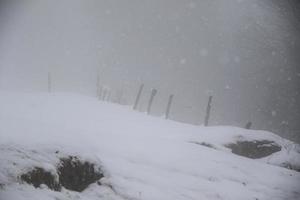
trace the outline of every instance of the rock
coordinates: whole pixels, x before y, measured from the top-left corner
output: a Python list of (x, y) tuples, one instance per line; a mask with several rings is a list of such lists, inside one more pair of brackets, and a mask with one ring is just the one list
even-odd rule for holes
[(34, 168), (34, 169), (20, 176), (21, 180), (26, 182), (27, 183), (32, 185), (37, 188), (38, 187), (39, 187), (43, 184), (47, 185), (49, 189), (55, 190), (56, 191), (60, 191), (61, 189), (61, 187), (54, 175), (50, 172), (44, 170), (44, 169), (37, 167)]
[(281, 166), (285, 168), (299, 172), (300, 172), (300, 166), (292, 165), (291, 163), (285, 162), (280, 165)]
[(232, 150), (232, 153), (242, 156), (254, 159), (262, 158), (270, 155), (281, 150), (281, 146), (272, 141), (264, 140), (260, 141), (257, 140), (253, 141), (237, 141), (237, 143), (231, 143), (224, 146)]
[(37, 167), (30, 171), (21, 175), (20, 178), (22, 181), (32, 185), (37, 188), (43, 185), (47, 185), (49, 189), (56, 191), (61, 191), (62, 186), (63, 187), (69, 190), (80, 192), (87, 188), (90, 184), (95, 183), (100, 183), (99, 180), (104, 176), (100, 169), (96, 169), (94, 163), (80, 161), (77, 157), (71, 156), (65, 158), (61, 158), (56, 170), (57, 170), (58, 177), (52, 173), (45, 170), (43, 168)]
[(104, 177), (102, 173), (101, 174), (100, 169), (95, 169), (95, 168), (94, 164), (87, 162), (81, 162), (77, 157), (73, 157), (71, 156), (67, 158), (62, 158), (59, 166), (58, 167), (59, 181), (61, 185), (67, 189), (80, 192), (84, 190), (86, 188), (91, 184), (95, 182), (96, 182), (103, 177)]

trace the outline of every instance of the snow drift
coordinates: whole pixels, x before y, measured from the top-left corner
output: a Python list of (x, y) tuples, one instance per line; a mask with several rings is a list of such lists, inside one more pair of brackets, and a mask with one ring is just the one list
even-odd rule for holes
[[(116, 199), (166, 200), (205, 199), (244, 200), (265, 199), (279, 200), (286, 199), (293, 200), (300, 199), (299, 187), (300, 183), (300, 174), (296, 171), (300, 165), (300, 150), (299, 145), (266, 131), (257, 131), (231, 127), (203, 127), (184, 124), (144, 115), (133, 111), (128, 107), (98, 101), (94, 98), (71, 94), (53, 94), (11, 93), (1, 91), (0, 96), (0, 200), (27, 200), (42, 199), (46, 200), (71, 199)], [(55, 174), (60, 158), (69, 156), (76, 156), (82, 160), (97, 164), (103, 169), (104, 177), (99, 180), (99, 184), (93, 183), (86, 189), (81, 192), (72, 191), (63, 187), (60, 191), (54, 191), (42, 184), (37, 188), (19, 179), (21, 175), (37, 167), (49, 172)], [(227, 144), (236, 144), (242, 141), (254, 142), (259, 141), (271, 141), (281, 149), (257, 160), (233, 154)], [(290, 170), (285, 168), (292, 168), (296, 170)]]

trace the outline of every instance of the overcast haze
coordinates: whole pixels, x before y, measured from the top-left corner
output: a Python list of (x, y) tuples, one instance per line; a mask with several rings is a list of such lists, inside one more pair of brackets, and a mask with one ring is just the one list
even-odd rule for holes
[(253, 122), (253, 128), (268, 130), (300, 142), (300, 66), (300, 32), (299, 1), (261, 0), (205, 0), (201, 1), (183, 0), (120, 1), (112, 0), (63, 0), (59, 1), (45, 0), (30, 0), (26, 1), (9, 1), (14, 3), (2, 3), (0, 11), (0, 88), (8, 90), (37, 91), (47, 91), (47, 73), (51, 73), (54, 92), (77, 92), (96, 96), (97, 71), (99, 71), (101, 84), (111, 88), (113, 101), (123, 91), (122, 104), (132, 105), (140, 83), (146, 84), (139, 109), (144, 112), (151, 87), (159, 90), (153, 106), (154, 115), (163, 115), (169, 94), (175, 94), (171, 115), (171, 119), (196, 124), (202, 124), (209, 95), (213, 95), (213, 102), (210, 125), (233, 125), (243, 127), (249, 121)]

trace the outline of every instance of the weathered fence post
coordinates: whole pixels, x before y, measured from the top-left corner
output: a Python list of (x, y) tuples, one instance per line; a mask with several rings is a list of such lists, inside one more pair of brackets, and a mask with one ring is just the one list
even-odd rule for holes
[(100, 99), (99, 95), (100, 97), (100, 82), (99, 69), (97, 71), (96, 86), (96, 94), (98, 99)]
[(136, 110), (139, 102), (142, 91), (144, 87), (144, 83), (143, 85), (142, 83), (140, 87), (137, 95), (136, 98), (133, 108), (135, 110)]
[(169, 97), (166, 111), (165, 115), (165, 119), (169, 119), (169, 115), (172, 103), (174, 95), (172, 93)]
[(246, 124), (245, 129), (250, 129), (252, 125), (252, 122), (251, 123), (250, 121)]
[(103, 89), (102, 100), (103, 101), (107, 100), (106, 99), (107, 93), (107, 88), (104, 87)]
[(123, 90), (121, 90), (123, 89), (119, 90), (117, 94), (117, 98), (116, 102), (119, 104), (122, 104)]
[(48, 72), (48, 84), (47, 82), (48, 86), (47, 84), (48, 88), (48, 93), (51, 93), (52, 89), (52, 85), (51, 74), (52, 73)]
[(99, 85), (98, 96), (98, 100), (102, 100), (103, 88), (103, 87)]
[(206, 113), (205, 117), (204, 126), (208, 126), (208, 124), (210, 116), (211, 107), (212, 99), (214, 97), (210, 96), (209, 97), (208, 103), (206, 109)]
[(108, 89), (106, 101), (109, 102), (110, 102), (111, 94), (111, 89)]
[(152, 104), (155, 96), (157, 94), (157, 90), (156, 89), (152, 89), (151, 91), (151, 95), (149, 101), (147, 109), (147, 114), (149, 115), (151, 111)]

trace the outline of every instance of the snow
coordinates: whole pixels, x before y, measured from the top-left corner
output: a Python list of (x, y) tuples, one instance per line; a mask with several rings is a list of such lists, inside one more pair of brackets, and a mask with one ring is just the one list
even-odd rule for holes
[[(4, 185), (0, 192), (0, 200), (41, 200), (77, 199), (82, 200), (94, 199), (131, 200), (185, 200), (189, 199), (230, 200), (261, 200), (266, 199), (279, 200), (286, 199), (293, 200), (300, 199), (299, 187), (300, 183), (300, 173), (278, 166), (286, 162), (300, 166), (300, 150), (299, 145), (266, 131), (247, 130), (234, 127), (209, 127), (195, 126), (167, 120), (132, 111), (131, 107), (123, 106), (99, 101), (95, 98), (73, 94), (16, 93), (0, 91), (0, 184)], [(82, 193), (69, 191), (65, 189), (60, 192), (54, 192), (45, 187), (37, 188), (20, 182), (18, 176), (37, 165), (54, 173), (60, 156), (75, 155), (84, 160), (88, 160), (102, 166), (104, 170), (106, 179), (101, 180), (102, 185), (93, 184)], [(271, 140), (282, 146), (282, 150), (265, 158), (253, 160), (232, 154), (224, 145), (241, 140), (247, 141), (260, 140)], [(202, 142), (210, 144), (216, 149), (198, 145)]]

